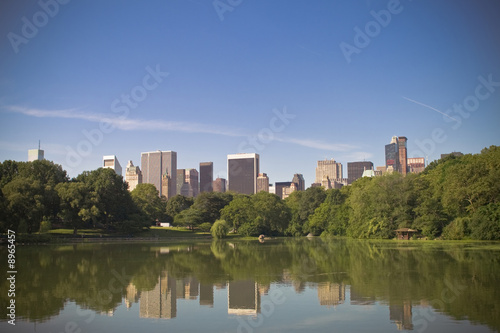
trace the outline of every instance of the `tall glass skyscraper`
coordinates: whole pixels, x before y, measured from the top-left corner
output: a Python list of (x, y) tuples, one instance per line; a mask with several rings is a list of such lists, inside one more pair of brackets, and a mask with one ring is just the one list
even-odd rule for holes
[[(176, 194), (177, 166), (177, 153), (173, 151), (158, 151), (141, 153), (141, 167), (143, 179), (143, 183), (151, 183), (158, 189), (160, 197), (163, 195), (168, 198), (172, 197)], [(162, 193), (162, 175), (166, 173), (171, 177), (171, 186), (169, 186), (169, 193)]]
[(199, 184), (199, 189), (200, 193), (203, 192), (212, 192), (213, 190), (212, 184), (213, 182), (213, 162), (202, 162), (201, 164), (200, 162), (199, 173), (199, 178), (200, 176)]
[(242, 153), (240, 154), (231, 154), (227, 156), (228, 190), (244, 194), (252, 194), (257, 193), (257, 177), (259, 173), (259, 155), (255, 153)]

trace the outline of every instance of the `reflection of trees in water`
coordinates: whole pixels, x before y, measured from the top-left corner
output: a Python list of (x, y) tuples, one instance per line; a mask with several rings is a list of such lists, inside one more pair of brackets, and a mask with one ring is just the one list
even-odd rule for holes
[[(433, 243), (344, 240), (300, 239), (287, 239), (262, 243), (242, 241), (171, 245), (165, 247), (140, 244), (83, 244), (67, 246), (18, 247), (16, 291), (16, 310), (18, 318), (26, 318), (33, 321), (43, 321), (57, 315), (67, 301), (73, 301), (82, 307), (107, 314), (121, 304), (123, 296), (133, 302), (138, 298), (130, 297), (132, 285), (136, 294), (156, 289), (159, 276), (166, 271), (174, 279), (196, 278), (200, 284), (223, 286), (227, 281), (252, 279), (263, 289), (275, 282), (290, 284), (299, 293), (308, 285), (316, 288), (320, 285), (329, 290), (336, 286), (350, 285), (352, 304), (369, 304), (376, 300), (391, 306), (394, 317), (404, 325), (405, 313), (411, 313), (411, 305), (421, 304), (422, 299), (431, 306), (457, 319), (467, 318), (474, 322), (485, 323), (496, 329), (500, 329), (500, 312), (498, 308), (500, 269), (498, 251), (491, 250), (469, 249), (470, 243), (451, 244)], [(0, 295), (0, 306), (7, 306), (8, 299), (6, 293)], [(5, 272), (2, 272), (1, 289), (7, 290)], [(1, 248), (0, 254), (5, 255), (6, 248)], [(339, 300), (344, 296), (339, 288)], [(332, 304), (338, 301), (327, 300)]]

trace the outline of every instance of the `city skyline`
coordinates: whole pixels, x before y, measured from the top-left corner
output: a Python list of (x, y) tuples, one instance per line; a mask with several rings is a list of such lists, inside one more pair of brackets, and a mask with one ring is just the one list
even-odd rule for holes
[(49, 13), (39, 3), (21, 0), (6, 4), (0, 14), (0, 59), (0, 160), (26, 161), (26, 151), (35, 148), (39, 139), (46, 158), (62, 165), (72, 178), (86, 170), (96, 169), (102, 162), (102, 156), (115, 155), (124, 166), (130, 159), (138, 165), (141, 152), (159, 150), (179, 151), (178, 168), (193, 168), (203, 161), (214, 161), (213, 178), (227, 178), (226, 155), (230, 153), (258, 153), (261, 157), (260, 169), (268, 175), (272, 183), (289, 181), (295, 173), (303, 173), (306, 185), (313, 184), (315, 161), (334, 158), (346, 167), (348, 162), (371, 161), (375, 167), (385, 165), (384, 146), (393, 135), (406, 135), (408, 158), (426, 157), (433, 162), (443, 153), (454, 152), (475, 153), (500, 141), (496, 127), (500, 120), (500, 70), (498, 66), (500, 55), (498, 1), (402, 1), (389, 11), (389, 2), (335, 2), (320, 0), (311, 3), (278, 1), (242, 3), (221, 15), (210, 2), (165, 2), (153, 0), (147, 5), (135, 2), (84, 3), (74, 2), (59, 5)]

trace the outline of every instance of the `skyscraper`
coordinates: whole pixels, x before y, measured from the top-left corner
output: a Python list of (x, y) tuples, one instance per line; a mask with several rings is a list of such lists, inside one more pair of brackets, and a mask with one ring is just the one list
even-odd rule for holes
[(200, 175), (199, 188), (200, 192), (212, 192), (213, 190), (213, 184), (212, 186), (213, 178), (213, 162), (202, 162), (201, 164), (200, 162), (199, 177)]
[(262, 191), (269, 192), (269, 178), (266, 173), (259, 173), (259, 174), (257, 178), (257, 193)]
[(296, 185), (296, 190), (299, 191), (304, 191), (305, 189), (305, 182), (304, 178), (302, 174), (294, 174), (292, 181), (292, 183), (295, 183)]
[(275, 185), (275, 194), (281, 198), (279, 199), (283, 199), (283, 188), (290, 187), (292, 183), (293, 182), (276, 182)]
[(222, 193), (226, 192), (226, 179), (217, 177), (213, 182), (213, 191), (216, 192)]
[[(177, 153), (173, 151), (161, 151), (159, 150), (154, 152), (147, 152), (141, 153), (141, 168), (143, 176), (143, 182), (153, 184), (158, 189), (160, 198), (163, 194), (167, 199), (173, 197), (176, 193), (176, 176), (175, 178), (177, 167)], [(171, 185), (167, 194), (162, 192), (162, 177), (166, 172), (171, 178)]]
[(41, 150), (40, 147), (40, 140), (39, 143), (38, 149), (32, 149), (28, 150), (28, 162), (32, 162), (36, 160), (43, 160), (44, 158), (44, 150)]
[(195, 169), (189, 168), (191, 169), (185, 169), (185, 175), (184, 182), (181, 188), (181, 195), (189, 197), (196, 197), (198, 194), (198, 184), (199, 186), (198, 178), (199, 174), (197, 170)]
[(142, 183), (142, 173), (139, 167), (138, 166), (134, 166), (132, 161), (129, 161), (126, 168), (125, 181), (128, 183), (129, 187), (129, 191), (130, 191), (134, 190), (137, 185)]
[(177, 195), (181, 195), (181, 193), (182, 187), (185, 181), (185, 169), (177, 169), (176, 174), (176, 193)]
[(399, 160), (399, 164), (400, 166), (399, 171), (402, 175), (406, 175), (408, 171), (407, 158), (407, 138), (401, 135), (398, 139)]
[(253, 194), (257, 192), (257, 176), (259, 172), (259, 155), (255, 153), (243, 153), (239, 154), (231, 154), (227, 156), (228, 190), (244, 194)]
[(398, 138), (394, 135), (391, 140), (390, 144), (385, 145), (385, 150), (386, 170), (389, 172), (399, 171), (400, 170), (399, 161), (399, 155)]
[(293, 182), (292, 182), (289, 187), (283, 187), (282, 190), (282, 199), (285, 199), (289, 197), (291, 193), (295, 192), (297, 189), (297, 184)]
[(367, 170), (373, 170), (374, 166), (372, 162), (368, 161), (362, 161), (358, 162), (351, 162), (347, 163), (348, 173), (348, 184), (351, 184), (356, 180), (362, 177), (364, 171)]
[(164, 173), (162, 176), (162, 193), (169, 193), (170, 189), (170, 188), (172, 185), (172, 178), (168, 173)]
[(116, 173), (117, 174), (121, 176), (122, 174), (122, 168), (120, 164), (115, 155), (106, 155), (108, 156), (103, 156), (103, 168), (108, 168), (113, 169)]
[(413, 173), (418, 173), (422, 172), (425, 168), (425, 158), (423, 157), (417, 157), (415, 158), (408, 158), (408, 172)]
[(329, 160), (322, 160), (317, 162), (315, 183), (322, 183), (324, 176), (328, 176), (330, 181), (341, 181), (343, 173), (342, 170), (342, 164), (337, 162), (333, 159)]

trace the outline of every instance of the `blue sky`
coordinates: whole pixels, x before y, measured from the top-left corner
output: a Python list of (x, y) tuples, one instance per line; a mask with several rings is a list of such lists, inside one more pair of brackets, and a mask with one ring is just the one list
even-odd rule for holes
[(344, 177), (347, 177), (347, 162), (365, 160), (384, 166), (384, 147), (394, 135), (407, 136), (409, 156), (427, 156), (431, 161), (448, 152), (478, 153), (483, 147), (500, 144), (500, 38), (500, 1), (429, 0), (373, 1), (247, 0), (91, 1), (3, 1), (0, 8), (0, 159), (27, 160), (27, 150), (36, 147), (40, 139), (47, 158), (62, 165), (72, 176), (101, 166), (103, 155), (115, 154), (124, 168), (129, 159), (139, 166), (141, 152), (161, 149), (178, 151), (178, 168), (198, 167), (202, 161), (214, 161), (214, 176), (226, 177), (226, 155), (240, 152), (258, 152), (261, 158), (261, 171), (268, 174), (271, 182), (290, 181), (294, 173), (303, 173), (307, 184), (313, 183), (316, 160), (333, 158), (344, 164)]

